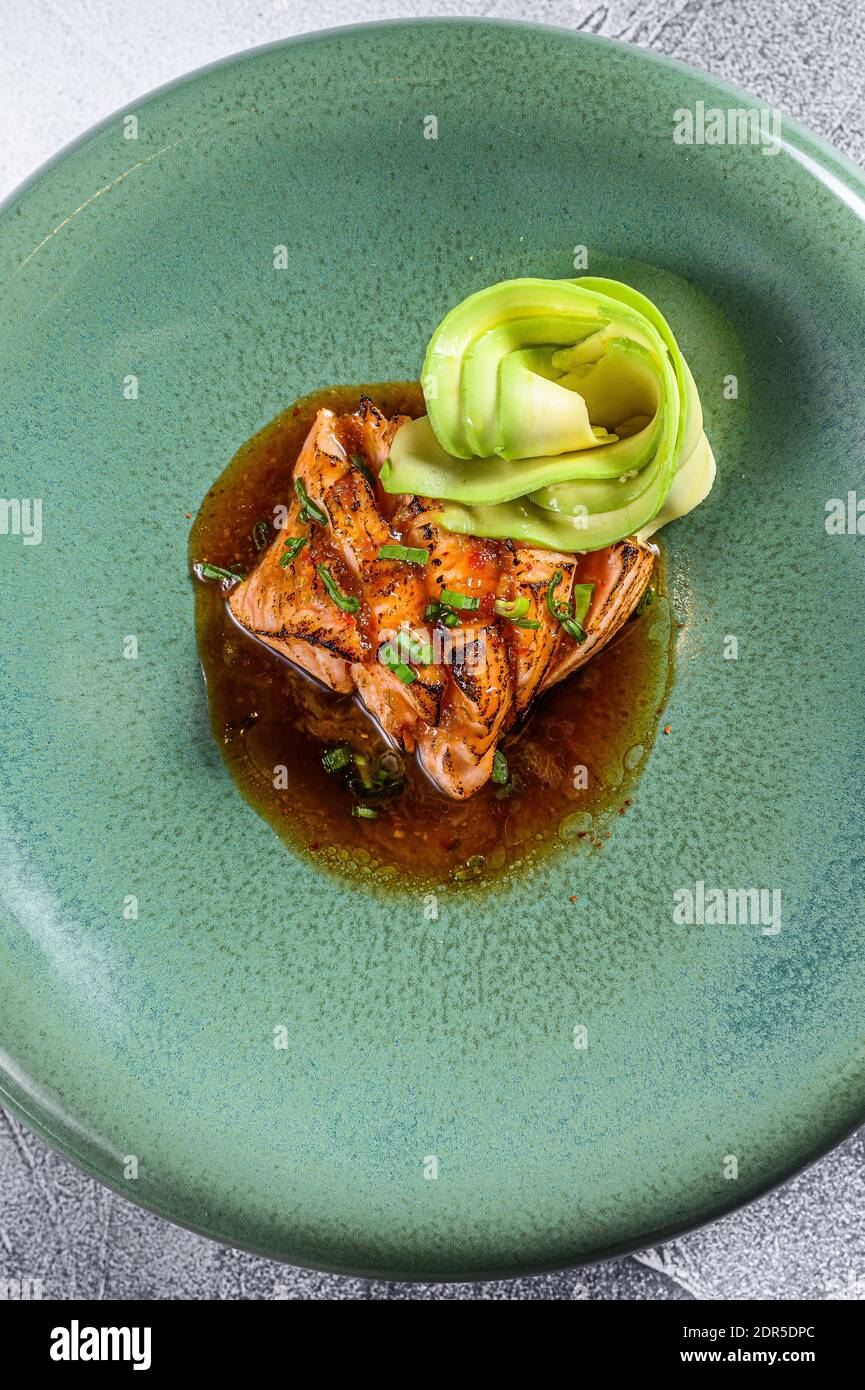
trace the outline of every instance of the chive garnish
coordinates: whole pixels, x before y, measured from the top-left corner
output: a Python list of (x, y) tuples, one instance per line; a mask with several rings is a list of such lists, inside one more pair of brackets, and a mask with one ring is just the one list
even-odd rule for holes
[(397, 650), (399, 657), (406, 661), (411, 661), (420, 665), (428, 665), (433, 663), (433, 649), (430, 642), (407, 631), (400, 631), (397, 636)]
[(430, 665), (433, 660), (433, 651), (430, 643), (406, 631), (400, 631), (395, 638), (381, 647), (378, 656), (379, 662), (396, 675), (405, 684), (411, 684), (418, 678), (417, 673), (407, 662), (412, 661), (420, 665)]
[(297, 477), (294, 485), (296, 493), (301, 503), (300, 519), (304, 522), (315, 521), (325, 526), (329, 523), (329, 519), (325, 511), (310, 499), (302, 479)]
[(376, 482), (376, 478), (363, 458), (360, 454), (352, 454), (350, 457), (351, 464), (359, 471), (360, 471), (372, 489), (375, 490)]
[(327, 772), (334, 773), (342, 770), (352, 764), (354, 756), (353, 748), (347, 744), (343, 744), (325, 751), (322, 757), (322, 764)]
[(254, 544), (257, 551), (264, 549), (267, 544), (269, 531), (268, 523), (263, 520), (258, 520), (253, 528), (252, 535)]
[(373, 808), (356, 805), (352, 807), (352, 816), (365, 819), (375, 819), (378, 815), (378, 811)]
[(530, 601), (527, 597), (523, 596), (511, 601), (500, 599), (496, 601), (494, 607), (497, 615), (510, 620), (522, 618), (528, 613), (530, 606)]
[(519, 773), (514, 772), (506, 783), (497, 787), (494, 793), (495, 800), (501, 800), (515, 794), (520, 794), (523, 789), (523, 783)]
[(398, 639), (396, 644), (391, 642), (381, 649), (379, 656), (379, 661), (406, 685), (413, 683), (418, 678), (417, 674), (403, 658), (404, 652), (401, 648), (401, 644)]
[(414, 682), (418, 678), (417, 673), (406, 663), (401, 662), (389, 667), (389, 668), (404, 684), (408, 685)]
[(399, 544), (388, 544), (381, 547), (378, 553), (378, 558), (404, 561), (416, 565), (423, 565), (427, 563), (429, 558), (429, 552), (423, 548), (410, 547)]
[(405, 766), (401, 757), (390, 748), (376, 757), (356, 749), (348, 742), (325, 749), (320, 758), (326, 773), (343, 776), (346, 787), (358, 801), (379, 800), (396, 796), (404, 790), (406, 782)]
[(243, 582), (244, 575), (206, 562), (201, 562), (197, 567), (201, 578), (216, 579), (223, 581), (238, 582)]
[(287, 567), (296, 557), (306, 543), (307, 537), (294, 537), (286, 540), (283, 552), (280, 557), (279, 561), (280, 567)]
[(585, 642), (587, 635), (581, 624), (568, 617), (560, 617), (559, 620), (565, 632), (579, 644)]
[(653, 604), (656, 596), (656, 592), (653, 586), (649, 586), (645, 591), (638, 604), (635, 610), (635, 616), (639, 617)]
[(553, 617), (559, 617), (559, 610), (567, 606), (563, 604), (557, 604), (555, 597), (555, 590), (563, 578), (562, 571), (556, 570), (553, 575), (547, 589), (547, 606), (550, 613)]
[[(435, 622), (440, 622), (450, 630), (459, 624), (459, 616), (442, 603), (431, 602), (424, 611), (424, 621)], [(473, 605), (478, 606), (479, 600), (475, 599)], [(443, 591), (443, 595), (449, 591)], [(473, 602), (469, 600), (467, 604)]]
[(360, 600), (354, 596), (344, 594), (323, 564), (317, 564), (316, 569), (331, 598), (341, 610), (347, 613), (357, 613), (360, 608)]
[(388, 752), (379, 757), (375, 766), (368, 754), (352, 750), (352, 767), (349, 777), (349, 786), (356, 796), (363, 799), (389, 797), (399, 793), (405, 786), (405, 770), (404, 765), (397, 755)]
[(455, 610), (472, 611), (478, 609), (480, 601), (479, 597), (470, 597), (458, 592), (447, 589), (443, 589), (440, 596), (440, 600), (443, 605)]
[(353, 752), (353, 767), (362, 788), (368, 792), (374, 786), (374, 778), (369, 755), (362, 752)]
[(453, 879), (457, 882), (467, 882), (481, 877), (485, 867), (486, 861), (484, 855), (474, 855), (467, 860), (465, 865), (453, 871)]
[(595, 586), (591, 584), (578, 584), (573, 587), (571, 601), (573, 609), (573, 620), (579, 624), (583, 623), (589, 611)]
[(502, 786), (507, 783), (509, 776), (508, 764), (505, 756), (500, 750), (496, 749), (493, 760), (492, 781)]
[[(568, 602), (558, 602), (555, 598), (555, 590), (562, 579), (562, 571), (555, 570), (547, 590), (547, 607), (552, 616), (557, 619), (567, 634), (580, 644), (586, 640), (586, 634), (581, 624), (588, 611), (591, 601), (594, 585), (581, 585), (575, 586), (573, 599)], [(579, 619), (576, 615), (577, 606), (579, 606)]]
[(399, 754), (392, 750), (387, 750), (379, 759), (378, 777), (384, 784), (403, 781), (405, 777), (405, 765)]

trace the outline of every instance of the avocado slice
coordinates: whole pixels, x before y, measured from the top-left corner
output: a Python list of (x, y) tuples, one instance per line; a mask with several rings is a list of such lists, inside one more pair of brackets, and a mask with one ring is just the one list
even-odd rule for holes
[(503, 361), (499, 370), (496, 452), (506, 459), (527, 459), (568, 451), (584, 450), (615, 439), (604, 429), (594, 431), (585, 399), (576, 391), (559, 384), (543, 372), (551, 370), (551, 350), (527, 349), (510, 353)]
[(580, 325), (571, 314), (546, 315), (509, 320), (487, 328), (465, 352), (460, 375), (460, 401), (464, 431), (473, 455), (483, 458), (499, 451), (501, 423), (497, 408), (502, 398), (500, 372), (511, 355), (534, 347), (548, 349), (534, 357), (533, 370), (554, 380), (562, 375), (562, 371), (551, 366), (550, 357), (557, 348), (571, 346), (581, 334), (590, 335), (597, 331), (598, 319), (593, 315)]
[[(427, 349), (421, 376), (433, 430), (442, 447), (455, 457), (470, 458), (477, 452), (468, 439), (464, 417), (462, 383), (465, 361), (471, 349), (476, 349), (476, 370), (471, 379), (481, 397), (477, 378), (497, 386), (497, 368), (502, 356), (509, 350), (507, 335), (479, 342), (492, 330), (512, 325), (545, 317), (559, 319), (558, 336), (545, 336), (541, 342), (563, 345), (575, 342), (602, 327), (605, 319), (599, 297), (578, 288), (578, 281), (525, 278), (500, 283), (474, 293), (449, 312), (435, 330)], [(473, 417), (471, 428), (483, 431), (489, 424), (488, 400), (479, 399), (475, 407), (473, 388), (469, 386), (470, 398), (466, 403)], [(485, 447), (486, 436), (482, 433), (474, 436), (479, 453), (494, 453), (494, 447)], [(517, 346), (535, 345), (519, 337)]]
[[(429, 414), (400, 428), (380, 475), (385, 490), (442, 498), (441, 523), (457, 532), (515, 540), (561, 550), (591, 550), (650, 527), (653, 520), (700, 500), (711, 485), (699, 398), (693, 378), (665, 319), (647, 297), (619, 282), (584, 276), (567, 282), (530, 279), (503, 282), (470, 296), (444, 318), (431, 339), (425, 359), (423, 384)], [(689, 465), (669, 507), (661, 511), (679, 471)]]
[(456, 459), (443, 450), (435, 437), (428, 416), (423, 416), (402, 426), (394, 438), (389, 455), (380, 472), (380, 482), (387, 493), (405, 493), (472, 504), (500, 502), (577, 479), (618, 480), (622, 475), (643, 470), (656, 448), (660, 421), (654, 422), (636, 434), (609, 444), (572, 453), (522, 460), (507, 460), (497, 456), (470, 460)]

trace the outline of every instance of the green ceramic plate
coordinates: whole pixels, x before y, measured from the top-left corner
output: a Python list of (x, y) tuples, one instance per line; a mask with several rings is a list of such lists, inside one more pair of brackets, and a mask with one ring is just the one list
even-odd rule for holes
[[(0, 396), (5, 534), (0, 534), (2, 629), (2, 1100), (67, 1156), (131, 1199), (225, 1241), (312, 1266), (430, 1278), (539, 1269), (638, 1246), (717, 1215), (782, 1179), (842, 1136), (865, 1114), (862, 786), (865, 538), (827, 529), (827, 503), (865, 489), (865, 188), (844, 159), (789, 122), (709, 144), (710, 112), (758, 105), (702, 75), (632, 48), (552, 30), (477, 22), (429, 22), (332, 32), (239, 57), (130, 106), (43, 170), (7, 204), (0, 220)], [(438, 314), (474, 289), (511, 275), (567, 276), (582, 245), (593, 273), (622, 275), (662, 301), (697, 376), (721, 473), (709, 503), (666, 534), (678, 630), (677, 685), (633, 808), (598, 855), (568, 847), (534, 874), (483, 897), (444, 890), (434, 922), (409, 892), (386, 905), (300, 863), (234, 791), (209, 732), (194, 643), (185, 520), (237, 446), (292, 399), (325, 383), (413, 376)], [(677, 908), (699, 888), (743, 891), (733, 925), (682, 924)], [(675, 142), (682, 108), (694, 113), (693, 144)], [(744, 889), (767, 892), (762, 926)]]

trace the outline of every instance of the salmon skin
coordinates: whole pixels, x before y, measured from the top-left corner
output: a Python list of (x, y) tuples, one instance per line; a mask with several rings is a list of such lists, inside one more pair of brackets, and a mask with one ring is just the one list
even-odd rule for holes
[[(496, 749), (503, 736), (526, 716), (537, 696), (596, 656), (630, 617), (648, 585), (656, 558), (654, 549), (631, 538), (587, 555), (566, 554), (450, 533), (434, 520), (440, 503), (427, 498), (386, 494), (378, 477), (396, 431), (409, 417), (386, 418), (365, 396), (355, 412), (338, 416), (328, 408), (319, 411), (295, 463), (285, 527), (228, 599), (232, 616), (252, 635), (336, 692), (354, 692), (393, 747), (416, 756), (440, 791), (459, 801), (470, 797), (491, 778)], [(567, 633), (546, 598), (556, 575), (555, 606), (567, 603), (575, 584), (594, 584), (582, 641)], [(426, 563), (379, 555), (389, 545), (427, 552)], [(498, 613), (497, 601), (515, 605), (513, 623)]]

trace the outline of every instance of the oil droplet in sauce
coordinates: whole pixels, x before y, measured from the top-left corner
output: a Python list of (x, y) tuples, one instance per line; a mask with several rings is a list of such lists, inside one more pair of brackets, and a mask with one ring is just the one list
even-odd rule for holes
[[(293, 850), (323, 868), (375, 891), (407, 883), (422, 889), (453, 882), (474, 890), (511, 874), (530, 873), (546, 855), (573, 857), (578, 848), (600, 848), (616, 811), (624, 813), (640, 768), (645, 764), (671, 684), (674, 635), (662, 553), (651, 580), (657, 596), (591, 663), (537, 700), (526, 722), (502, 742), (511, 775), (518, 774), (521, 792), (507, 795), (491, 782), (466, 803), (453, 802), (434, 787), (411, 758), (406, 758), (406, 780), (401, 795), (375, 802), (376, 818), (358, 819), (351, 811), (358, 803), (341, 775), (328, 774), (321, 763), (324, 750), (346, 742), (377, 757), (388, 747), (378, 728), (353, 697), (329, 691), (247, 634), (232, 620), (221, 583), (194, 580), (196, 630), (214, 737), (239, 792)], [(190, 564), (205, 562), (247, 575), (255, 565), (259, 547), (273, 540), (274, 510), (289, 502), (293, 464), (317, 411), (324, 406), (341, 413), (356, 409), (364, 393), (387, 415), (424, 413), (423, 396), (417, 382), (330, 388), (297, 401), (244, 445), (206, 495), (190, 532)]]

